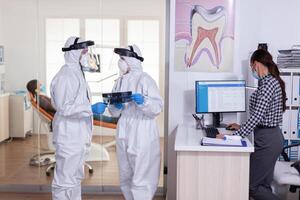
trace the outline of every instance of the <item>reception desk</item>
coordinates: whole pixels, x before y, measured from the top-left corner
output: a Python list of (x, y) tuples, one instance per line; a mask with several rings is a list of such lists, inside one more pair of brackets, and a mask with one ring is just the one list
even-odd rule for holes
[[(205, 135), (202, 130), (198, 130), (193, 127), (178, 125), (175, 144), (175, 149), (177, 157), (177, 200), (241, 200), (249, 200), (249, 169), (250, 153), (254, 151), (254, 148), (250, 141), (246, 138), (247, 147), (231, 147), (201, 146), (201, 138)], [(225, 132), (225, 129), (220, 131), (221, 133)]]

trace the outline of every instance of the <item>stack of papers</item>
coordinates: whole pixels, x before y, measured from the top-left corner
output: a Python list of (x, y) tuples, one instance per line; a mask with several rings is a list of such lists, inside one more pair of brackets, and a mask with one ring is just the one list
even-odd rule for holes
[(242, 137), (238, 135), (224, 135), (224, 138), (227, 140), (237, 140), (241, 141), (242, 139)]
[(238, 147), (246, 147), (247, 145), (246, 141), (242, 140), (232, 140), (228, 139), (226, 140), (222, 139), (214, 138), (203, 137), (201, 141), (201, 145), (206, 146), (221, 146)]
[(293, 45), (291, 49), (279, 50), (278, 49), (279, 54), (277, 58), (277, 62), (278, 66), (282, 68), (295, 67), (300, 67), (300, 45)]

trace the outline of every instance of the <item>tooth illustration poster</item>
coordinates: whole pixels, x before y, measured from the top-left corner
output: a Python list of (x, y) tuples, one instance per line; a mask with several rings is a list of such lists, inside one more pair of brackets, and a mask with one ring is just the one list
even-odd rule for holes
[(234, 0), (176, 0), (175, 27), (175, 71), (214, 72), (232, 72), (233, 68), (234, 38)]

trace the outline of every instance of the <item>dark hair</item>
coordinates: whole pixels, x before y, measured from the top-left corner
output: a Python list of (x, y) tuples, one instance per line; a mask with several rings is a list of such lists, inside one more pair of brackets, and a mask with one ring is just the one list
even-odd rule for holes
[(286, 109), (286, 99), (285, 84), (283, 80), (281, 79), (280, 74), (280, 73), (277, 66), (274, 62), (271, 54), (267, 51), (262, 49), (258, 49), (252, 54), (251, 58), (251, 62), (252, 64), (255, 60), (256, 61), (261, 63), (268, 68), (270, 74), (276, 79), (277, 79), (280, 85), (282, 92), (283, 111), (287, 110)]
[(37, 81), (36, 79), (29, 81), (26, 86), (27, 90), (35, 97), (36, 95)]

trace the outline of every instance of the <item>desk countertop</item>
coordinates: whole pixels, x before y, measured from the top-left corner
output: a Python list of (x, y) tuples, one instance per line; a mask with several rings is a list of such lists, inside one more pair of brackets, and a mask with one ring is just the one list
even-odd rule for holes
[(3, 97), (11, 95), (8, 93), (0, 93), (0, 97)]
[[(225, 147), (217, 146), (219, 147), (213, 146), (202, 146), (200, 143), (202, 138), (204, 134), (202, 130), (198, 130), (194, 127), (190, 127), (183, 125), (179, 125), (177, 129), (175, 144), (175, 151), (188, 151), (209, 152), (254, 152), (254, 148), (251, 142), (246, 138), (242, 139), (247, 142), (247, 147)], [(224, 129), (219, 129), (219, 131), (226, 134), (226, 130)]]

